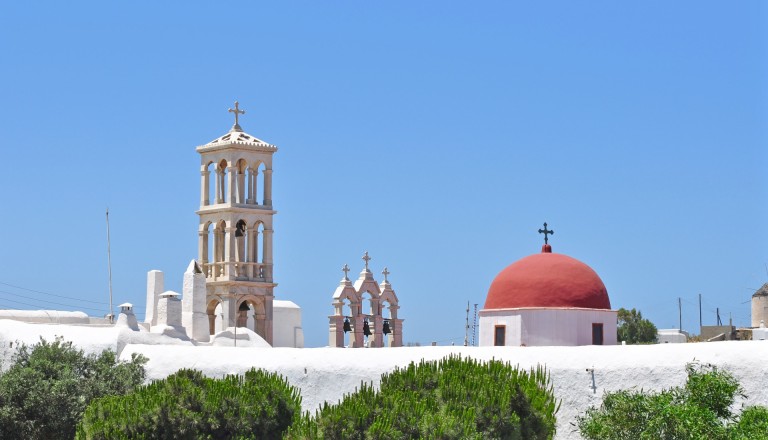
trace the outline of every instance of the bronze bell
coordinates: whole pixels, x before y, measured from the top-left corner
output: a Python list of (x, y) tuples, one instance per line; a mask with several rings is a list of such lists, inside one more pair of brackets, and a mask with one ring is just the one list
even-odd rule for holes
[(389, 320), (384, 320), (383, 325), (383, 331), (382, 329), (383, 334), (387, 335), (392, 332), (391, 331)]
[(364, 335), (367, 336), (371, 336), (372, 333), (371, 333), (369, 325), (367, 318), (364, 322), (363, 329)]
[(343, 325), (343, 329), (344, 333), (350, 332), (352, 330), (350, 322), (348, 318), (345, 318)]

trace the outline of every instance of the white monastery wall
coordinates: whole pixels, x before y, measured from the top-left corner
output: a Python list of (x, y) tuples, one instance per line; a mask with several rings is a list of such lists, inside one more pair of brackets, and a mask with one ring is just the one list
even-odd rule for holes
[(51, 341), (58, 334), (88, 352), (97, 352), (108, 348), (118, 351), (122, 360), (129, 360), (132, 353), (140, 353), (148, 357), (147, 372), (149, 380), (163, 378), (183, 367), (196, 368), (213, 377), (234, 373), (242, 374), (253, 366), (280, 373), (301, 390), (304, 409), (313, 411), (326, 401), (335, 402), (365, 381), (378, 384), (381, 374), (414, 361), (439, 359), (452, 353), (484, 360), (499, 359), (527, 368), (542, 364), (549, 368), (556, 395), (563, 402), (557, 417), (558, 440), (579, 438), (572, 424), (590, 406), (600, 404), (603, 392), (629, 388), (658, 390), (684, 384), (686, 364), (694, 360), (713, 364), (734, 374), (746, 391), (748, 398), (737, 403), (768, 405), (768, 387), (764, 387), (768, 352), (768, 341), (732, 341), (707, 343), (562, 347), (414, 347), (355, 349), (333, 348), (245, 348), (201, 346), (165, 336), (110, 327), (91, 327), (67, 325), (31, 324), (9, 320), (0, 320), (0, 361), (6, 369), (19, 340), (32, 345), (42, 336)]

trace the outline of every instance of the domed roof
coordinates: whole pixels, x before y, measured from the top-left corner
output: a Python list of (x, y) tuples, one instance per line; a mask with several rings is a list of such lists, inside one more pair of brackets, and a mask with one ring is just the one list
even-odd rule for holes
[(246, 145), (270, 149), (276, 149), (276, 147), (266, 142), (240, 130), (239, 126), (237, 126), (225, 134), (215, 139), (204, 145), (204, 147), (209, 147), (229, 144)]
[(604, 284), (596, 272), (587, 265), (566, 255), (552, 253), (549, 244), (542, 247), (542, 253), (531, 255), (515, 262), (501, 271), (493, 281), (488, 292), (484, 309), (500, 309), (533, 307), (537, 308), (544, 307), (610, 309), (610, 301)]

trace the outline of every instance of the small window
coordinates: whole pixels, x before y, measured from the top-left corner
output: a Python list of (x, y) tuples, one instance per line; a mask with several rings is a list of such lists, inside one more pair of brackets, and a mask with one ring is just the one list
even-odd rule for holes
[(505, 346), (505, 342), (506, 326), (502, 325), (497, 325), (496, 327), (495, 325), (494, 345), (497, 346)]
[(592, 345), (603, 345), (603, 323), (592, 323)]

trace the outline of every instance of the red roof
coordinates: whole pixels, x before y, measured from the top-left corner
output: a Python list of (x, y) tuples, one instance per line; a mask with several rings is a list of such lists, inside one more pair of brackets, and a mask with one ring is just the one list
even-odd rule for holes
[(510, 265), (500, 272), (493, 281), (488, 292), (484, 309), (496, 309), (534, 307), (562, 307), (604, 309), (611, 309), (610, 301), (604, 284), (596, 272), (587, 265), (575, 259), (562, 254), (553, 254), (549, 246), (545, 246), (542, 253), (526, 257)]

